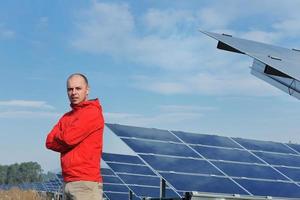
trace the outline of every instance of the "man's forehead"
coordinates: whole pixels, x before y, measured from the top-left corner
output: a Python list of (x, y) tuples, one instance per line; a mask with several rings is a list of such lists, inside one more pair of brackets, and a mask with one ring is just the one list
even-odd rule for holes
[(71, 77), (67, 80), (67, 84), (68, 86), (73, 85), (71, 86), (75, 85), (73, 86), (79, 85), (77, 86), (87, 85), (83, 77), (82, 77), (78, 75), (75, 75)]

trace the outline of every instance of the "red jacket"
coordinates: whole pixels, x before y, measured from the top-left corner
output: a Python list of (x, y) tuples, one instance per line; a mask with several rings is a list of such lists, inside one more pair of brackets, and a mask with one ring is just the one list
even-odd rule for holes
[(77, 181), (81, 180), (88, 181), (102, 182), (102, 178), (100, 170), (100, 161), (102, 154), (104, 121), (102, 113), (102, 109), (98, 99), (85, 101), (77, 105), (71, 105), (72, 109), (73, 110), (63, 115), (59, 121), (53, 128), (47, 137), (46, 144), (47, 148), (61, 153), (61, 162), (62, 174), (65, 182)]

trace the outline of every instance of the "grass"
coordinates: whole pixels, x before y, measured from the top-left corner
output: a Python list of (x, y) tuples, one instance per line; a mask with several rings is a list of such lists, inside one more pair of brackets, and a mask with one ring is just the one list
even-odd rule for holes
[(46, 196), (44, 197), (43, 197), (35, 191), (31, 190), (22, 190), (15, 188), (13, 188), (9, 190), (0, 190), (0, 200), (47, 200)]

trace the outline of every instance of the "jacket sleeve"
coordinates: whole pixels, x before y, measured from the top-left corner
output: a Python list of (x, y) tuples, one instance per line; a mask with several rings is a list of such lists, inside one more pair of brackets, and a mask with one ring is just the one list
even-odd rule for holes
[(82, 113), (71, 121), (64, 129), (57, 134), (55, 135), (55, 139), (59, 144), (63, 144), (65, 146), (69, 148), (72, 148), (78, 144), (95, 131), (101, 129), (103, 129), (104, 125), (104, 120), (102, 114), (102, 109), (101, 109), (91, 106), (82, 111)]
[(67, 146), (60, 143), (56, 140), (55, 141), (55, 136), (59, 134), (61, 131), (60, 124), (60, 120), (53, 128), (49, 134), (48, 135), (46, 141), (46, 146), (47, 148), (57, 152), (63, 153), (68, 151), (70, 148)]

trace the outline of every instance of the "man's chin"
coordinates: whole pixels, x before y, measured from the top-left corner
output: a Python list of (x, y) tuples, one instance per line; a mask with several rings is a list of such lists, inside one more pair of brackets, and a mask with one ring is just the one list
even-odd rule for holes
[(80, 103), (79, 101), (71, 101), (71, 104), (76, 105)]

